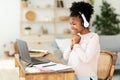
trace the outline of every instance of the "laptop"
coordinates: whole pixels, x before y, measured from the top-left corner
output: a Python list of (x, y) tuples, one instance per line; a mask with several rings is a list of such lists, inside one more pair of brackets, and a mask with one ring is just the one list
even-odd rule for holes
[(41, 64), (50, 62), (50, 60), (49, 60), (44, 57), (32, 57), (31, 59), (27, 45), (28, 44), (24, 41), (19, 39), (16, 39), (17, 45), (18, 45), (19, 53), (19, 58), (24, 61), (27, 62), (27, 66), (32, 66), (37, 64)]

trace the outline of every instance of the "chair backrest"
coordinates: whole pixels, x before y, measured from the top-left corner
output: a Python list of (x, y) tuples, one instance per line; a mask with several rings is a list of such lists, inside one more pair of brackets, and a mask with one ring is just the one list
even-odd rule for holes
[(109, 51), (103, 50), (101, 50), (99, 59), (98, 64), (98, 76), (99, 80), (109, 80), (107, 79), (112, 80), (113, 75), (114, 73), (115, 65), (117, 58), (117, 53)]
[(15, 51), (15, 55), (17, 53), (18, 55), (19, 51), (18, 46), (16, 41), (14, 44)]

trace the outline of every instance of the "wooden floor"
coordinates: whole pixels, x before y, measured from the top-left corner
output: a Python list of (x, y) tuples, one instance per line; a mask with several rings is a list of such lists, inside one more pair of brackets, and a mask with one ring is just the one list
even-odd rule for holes
[[(18, 74), (19, 76), (18, 68), (15, 68), (14, 63), (15, 65), (14, 60), (12, 57), (7, 57), (6, 55), (2, 54), (0, 54), (0, 80), (24, 80), (26, 79), (22, 78), (19, 79), (19, 78)], [(116, 70), (118, 71), (115, 71), (115, 76), (114, 74), (113, 80), (120, 80), (120, 70)]]

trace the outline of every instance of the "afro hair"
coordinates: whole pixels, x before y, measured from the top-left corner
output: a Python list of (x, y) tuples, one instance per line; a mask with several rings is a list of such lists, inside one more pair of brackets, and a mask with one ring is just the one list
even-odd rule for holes
[[(79, 14), (81, 13), (84, 14), (88, 22), (90, 22), (91, 15), (93, 14), (93, 6), (90, 5), (90, 4), (82, 1), (81, 2), (73, 2), (71, 7), (70, 7), (70, 12), (71, 12), (70, 17), (76, 17), (79, 16), (81, 18), (81, 15)], [(81, 12), (79, 13), (79, 12)]]

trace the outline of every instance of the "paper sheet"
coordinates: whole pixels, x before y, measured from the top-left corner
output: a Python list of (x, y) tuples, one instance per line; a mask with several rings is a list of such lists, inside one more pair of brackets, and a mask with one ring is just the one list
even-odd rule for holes
[(52, 62), (50, 62), (48, 63), (36, 65), (34, 65), (37, 69), (41, 69), (50, 70), (57, 71), (61, 70), (70, 69), (72, 67), (65, 65)]
[(24, 69), (28, 72), (33, 73), (40, 72), (40, 70), (39, 70), (34, 67), (27, 67)]
[(28, 51), (37, 52), (42, 52), (47, 53), (48, 51), (48, 50), (36, 49), (31, 49)]
[(72, 68), (71, 67), (66, 65), (60, 64), (55, 64), (57, 65), (51, 66), (45, 67), (45, 68), (56, 71), (68, 69)]

